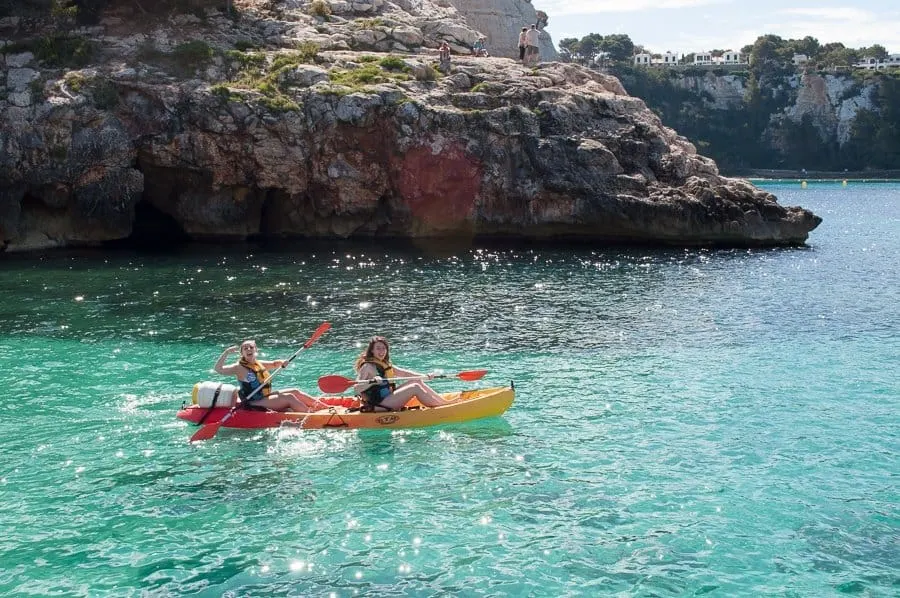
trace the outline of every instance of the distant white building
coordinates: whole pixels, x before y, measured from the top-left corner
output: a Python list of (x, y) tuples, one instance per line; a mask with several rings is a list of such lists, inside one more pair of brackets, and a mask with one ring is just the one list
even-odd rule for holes
[(803, 54), (794, 54), (792, 60), (792, 64), (795, 66), (801, 66), (808, 63), (809, 59), (807, 55)]
[(673, 66), (677, 64), (679, 60), (677, 56), (671, 52), (667, 52), (659, 57), (651, 58), (651, 65), (668, 66)]
[(695, 52), (693, 64), (698, 65), (709, 65), (713, 64), (712, 53), (703, 51), (705, 52)]
[(745, 62), (742, 57), (740, 53), (732, 50), (727, 50), (721, 57), (716, 57), (712, 60), (718, 64), (729, 65), (734, 65), (741, 64)]
[(853, 65), (854, 68), (858, 68), (870, 70), (875, 70), (884, 69), (892, 67), (900, 67), (900, 54), (892, 54), (882, 60), (871, 57), (866, 57), (860, 62)]
[(652, 58), (651, 54), (647, 53), (639, 53), (634, 56), (634, 66), (648, 66), (651, 64)]

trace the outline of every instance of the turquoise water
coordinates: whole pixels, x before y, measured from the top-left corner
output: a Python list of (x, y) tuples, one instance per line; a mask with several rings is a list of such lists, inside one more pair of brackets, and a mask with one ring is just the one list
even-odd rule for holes
[[(347, 246), (271, 250), (206, 248), (161, 254), (69, 252), (35, 256), (5, 256), (0, 263), (0, 356), (8, 386), (0, 426), (0, 595), (402, 596), (832, 596), (896, 596), (900, 590), (900, 516), (898, 512), (900, 359), (900, 185), (768, 184), (783, 204), (808, 206), (825, 219), (806, 248), (770, 250), (406, 249)], [(280, 376), (280, 383), (311, 390), (322, 373), (348, 374), (360, 343), (376, 330), (392, 339), (394, 360), (417, 370), (489, 368), (483, 387), (516, 381), (517, 401), (501, 419), (417, 431), (222, 431), (211, 441), (190, 446), (191, 427), (173, 416), (196, 381), (221, 379), (210, 370), (222, 348), (253, 336), (270, 359), (290, 355), (323, 320), (334, 327)], [(434, 384), (449, 391), (463, 384), (452, 380)]]

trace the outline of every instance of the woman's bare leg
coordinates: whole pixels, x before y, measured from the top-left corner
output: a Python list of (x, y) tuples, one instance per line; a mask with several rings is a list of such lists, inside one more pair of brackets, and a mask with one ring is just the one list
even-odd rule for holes
[(290, 394), (304, 405), (308, 411), (314, 411), (322, 409), (326, 409), (330, 407), (329, 405), (318, 400), (314, 397), (297, 389), (289, 389), (280, 391), (279, 394)]
[(428, 407), (436, 407), (450, 403), (453, 401), (446, 401), (432, 389), (422, 382), (415, 381), (407, 383), (397, 388), (393, 393), (383, 400), (380, 404), (390, 409), (397, 409), (401, 408), (414, 397), (418, 398), (419, 402)]
[(285, 411), (306, 412), (310, 410), (304, 404), (291, 395), (278, 393), (274, 393), (264, 400), (252, 402), (254, 405), (264, 407), (269, 410), (282, 412)]
[(271, 410), (278, 411), (311, 412), (329, 407), (327, 405), (316, 400), (312, 397), (295, 389), (289, 389), (276, 392), (271, 394), (266, 400), (255, 403)]

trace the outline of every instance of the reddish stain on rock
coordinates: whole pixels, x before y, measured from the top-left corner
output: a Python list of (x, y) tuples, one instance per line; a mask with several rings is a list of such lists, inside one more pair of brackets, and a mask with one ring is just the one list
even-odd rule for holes
[(404, 155), (398, 169), (398, 189), (409, 209), (417, 228), (430, 231), (460, 228), (466, 222), (470, 223), (476, 198), (480, 192), (483, 169), (481, 163), (466, 152), (460, 144), (442, 146), (436, 153), (430, 146), (422, 146), (412, 149)]

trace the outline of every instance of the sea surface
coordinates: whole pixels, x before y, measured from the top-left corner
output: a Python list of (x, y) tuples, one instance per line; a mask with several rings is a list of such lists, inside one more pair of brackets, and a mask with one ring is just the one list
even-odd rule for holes
[[(92, 251), (0, 256), (0, 356), (5, 388), (0, 425), (0, 595), (7, 596), (840, 596), (899, 596), (900, 587), (900, 184), (761, 183), (786, 205), (803, 205), (825, 218), (804, 248), (761, 250), (393, 247), (351, 244), (262, 248), (252, 246), (181, 248), (164, 252)], [(326, 320), (333, 327), (275, 381), (314, 392), (319, 375), (352, 375), (351, 364), (370, 334), (386, 334), (396, 363), (423, 371), (487, 368), (490, 373), (471, 387), (515, 384), (518, 398), (504, 417), (415, 431), (222, 430), (209, 442), (188, 444), (194, 428), (174, 417), (196, 381), (221, 380), (211, 369), (223, 348), (254, 337), (268, 359), (288, 357)], [(438, 390), (458, 390), (466, 384), (454, 379), (433, 382)]]

